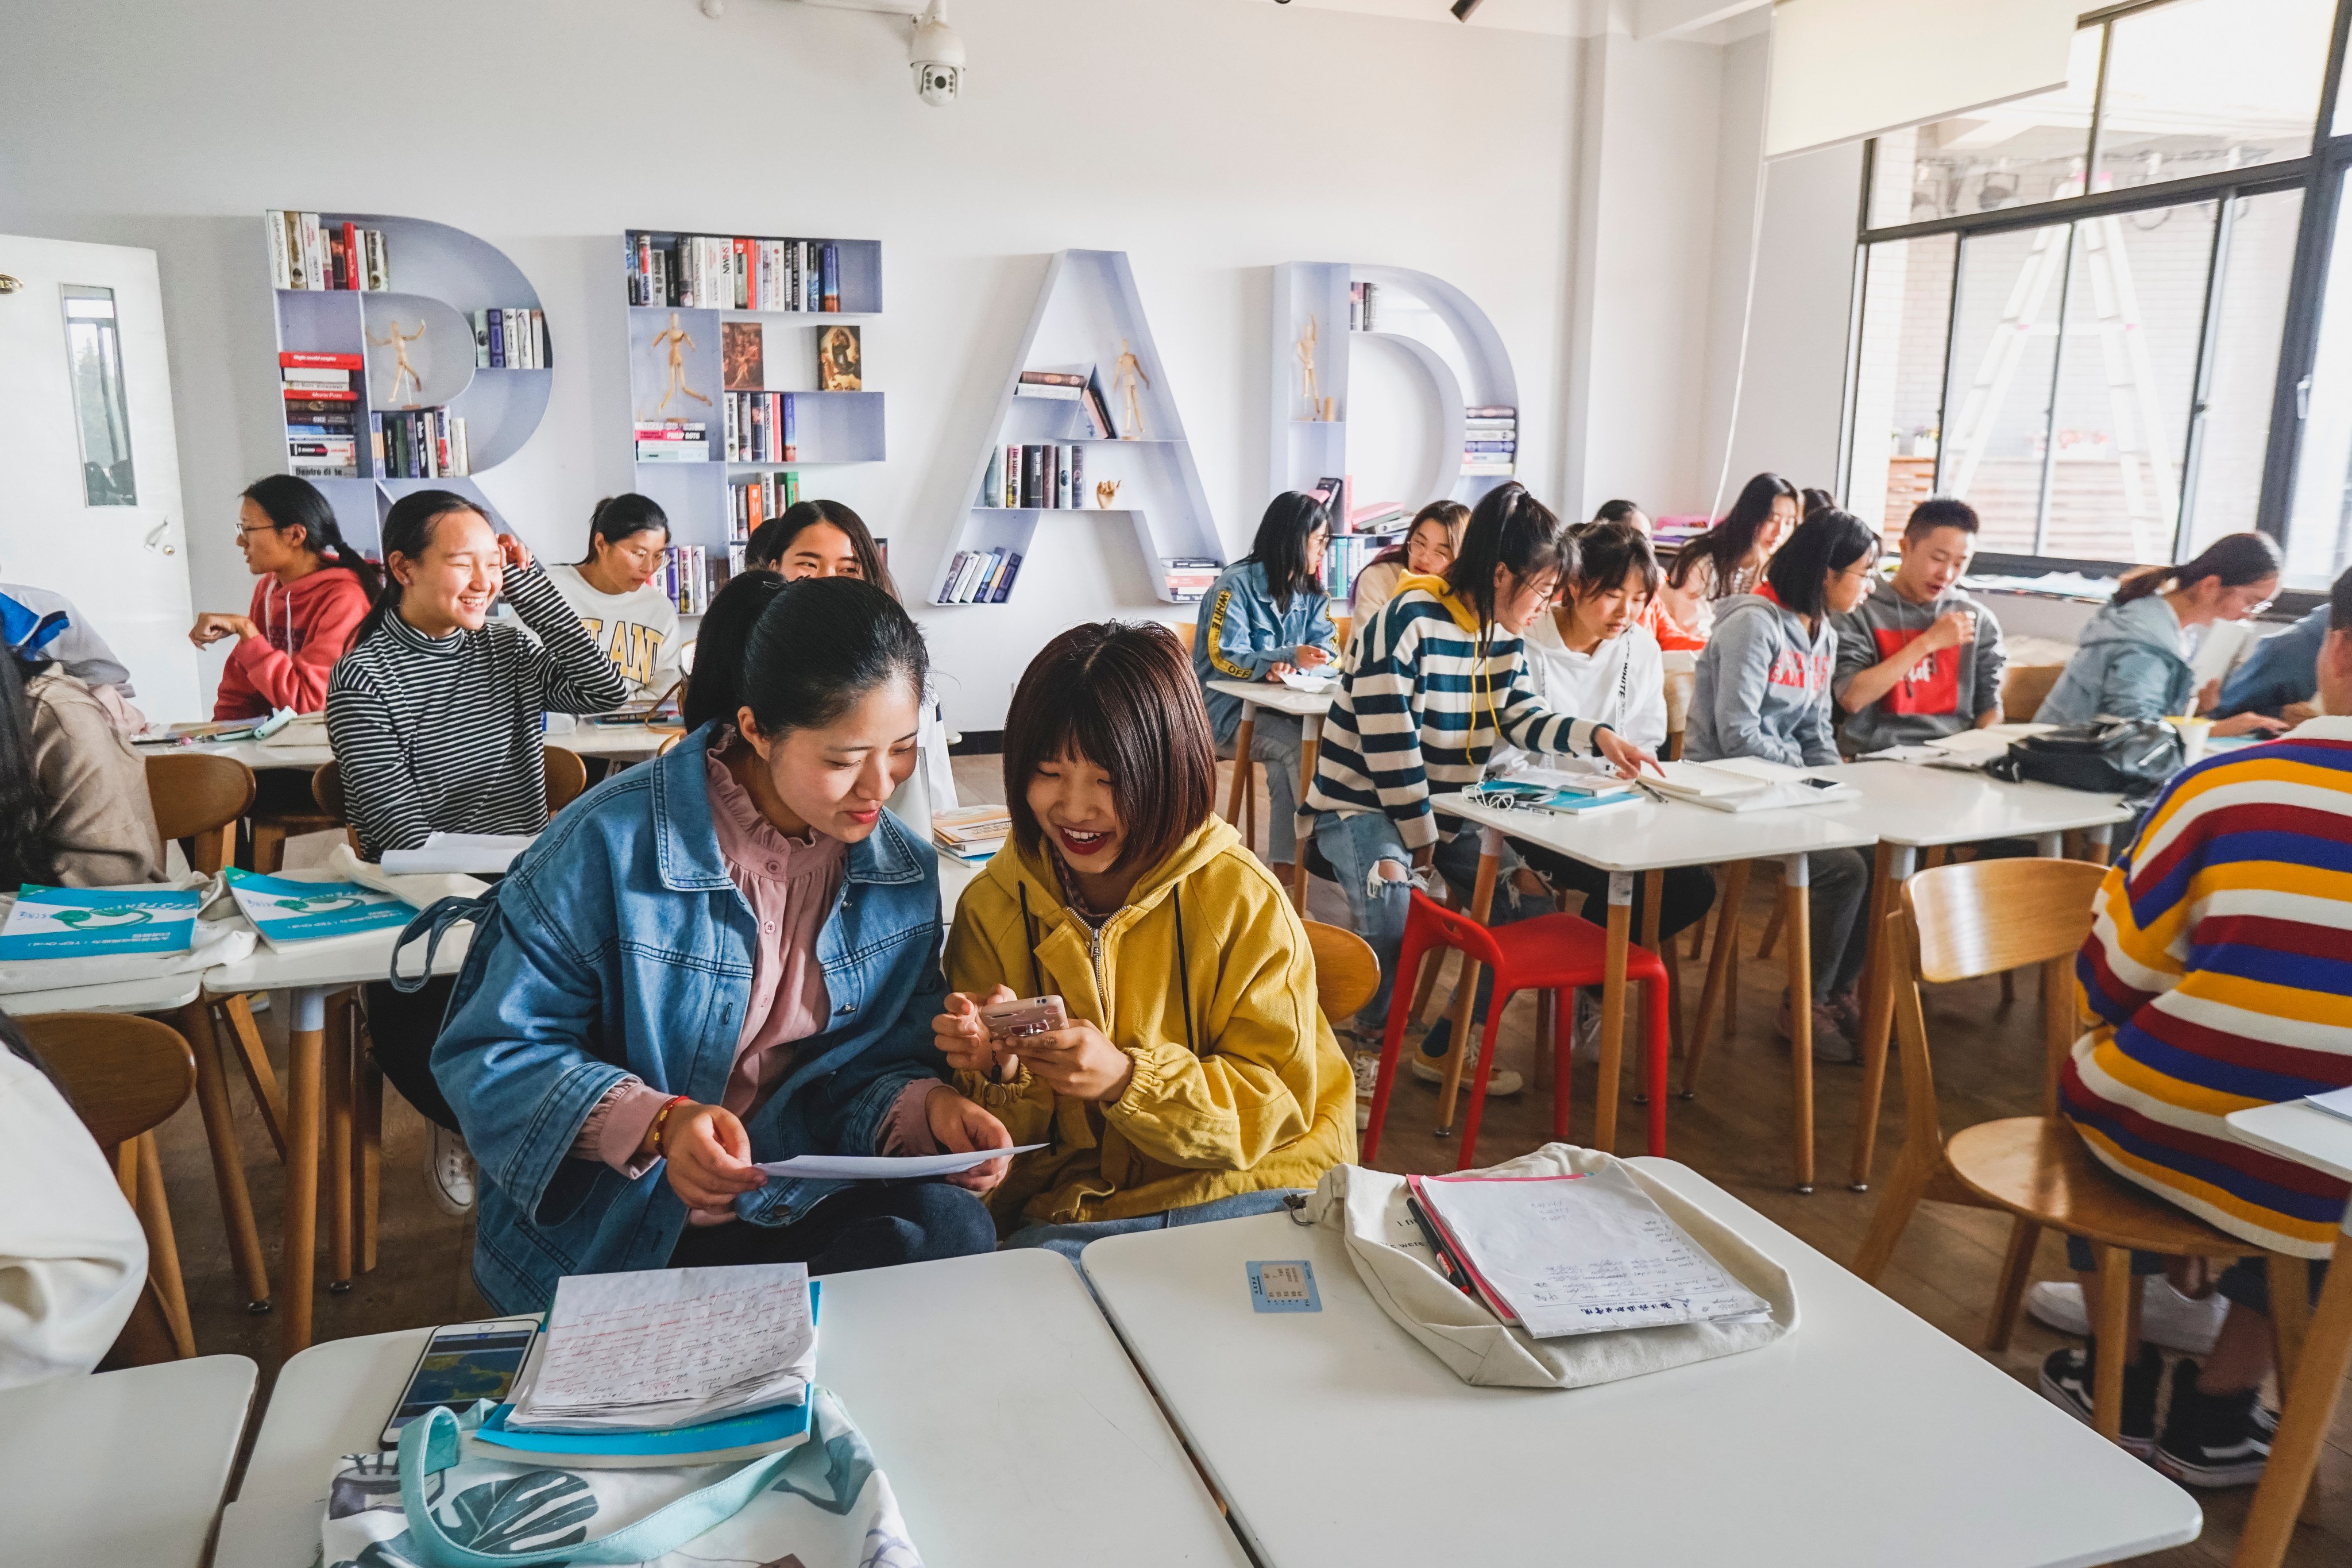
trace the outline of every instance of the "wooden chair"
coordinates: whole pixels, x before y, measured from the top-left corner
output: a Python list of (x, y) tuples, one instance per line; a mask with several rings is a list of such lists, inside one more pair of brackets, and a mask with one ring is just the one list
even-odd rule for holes
[(153, 1131), (185, 1102), (196, 1081), (195, 1060), (187, 1042), (170, 1026), (155, 1020), (123, 1015), (66, 1013), (21, 1020), (23, 1032), (118, 1173), (124, 1195), (137, 1212), (149, 1248), (149, 1278), (121, 1342), (131, 1360), (140, 1363), (195, 1355), (193, 1329)]
[(233, 859), (236, 824), (249, 809), (257, 790), (255, 775), (243, 763), (225, 756), (184, 752), (149, 755), (145, 760), (145, 776), (160, 835), (165, 841), (183, 841), (192, 868), (207, 875), (220, 870)]
[[(2094, 922), (2094, 900), (2105, 868), (2084, 861), (2021, 858), (1968, 862), (1921, 871), (1906, 883), (1887, 929), (1905, 1099), (1906, 1142), (1852, 1269), (1874, 1283), (1922, 1198), (2006, 1211), (2015, 1216), (1985, 1342), (1987, 1351), (2006, 1350), (2042, 1228), (2083, 1237), (2096, 1248), (2099, 1279), (2094, 1426), (2111, 1441), (2119, 1435), (2123, 1382), (2136, 1289), (2129, 1252), (2234, 1258), (2259, 1249), (2108, 1172), (2057, 1109), (2058, 1078), (2074, 1039), (2077, 1017), (2072, 965)], [(1983, 1122), (1946, 1138), (1940, 1123), (1919, 984), (1978, 978), (2029, 964), (2042, 970), (2044, 1015), (2042, 1114)], [(2290, 1382), (2306, 1299), (2303, 1259), (2273, 1255), (2270, 1264), (2279, 1333), (2282, 1387)]]
[(1307, 921), (1303, 921), (1316, 964), (1318, 1007), (1328, 1021), (1337, 1026), (1351, 1017), (1368, 1003), (1379, 987), (1380, 967), (1376, 954), (1365, 940), (1354, 932), (1324, 922)]
[(588, 782), (585, 763), (581, 755), (564, 748), (551, 745), (542, 747), (542, 758), (545, 796), (551, 816), (561, 810), (585, 791)]
[(2028, 721), (2034, 717), (2065, 668), (2063, 664), (2052, 665), (2023, 665), (2011, 664), (2004, 668), (2000, 697), (2004, 721)]
[(1679, 673), (1668, 671), (1664, 678), (1667, 731), (1664, 756), (1669, 760), (1679, 760), (1683, 755), (1689, 708), (1695, 688), (1695, 673)]
[(1197, 632), (1197, 621), (1188, 620), (1169, 623), (1181, 640), (1188, 656), (1193, 651)]

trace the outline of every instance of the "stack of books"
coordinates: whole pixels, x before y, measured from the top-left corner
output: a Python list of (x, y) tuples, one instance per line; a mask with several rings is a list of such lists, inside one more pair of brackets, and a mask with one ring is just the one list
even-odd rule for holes
[(992, 451), (977, 505), (983, 509), (1070, 509), (1083, 507), (1085, 500), (1084, 448), (1073, 444), (1026, 444), (1003, 447)]
[[(764, 522), (776, 517), (801, 500), (799, 473), (785, 471), (730, 481), (728, 541), (731, 547), (747, 544), (752, 533)], [(736, 562), (731, 570), (741, 571), (741, 564)]]
[(386, 478), (425, 479), (466, 476), (471, 471), (465, 420), (445, 407), (370, 414), (371, 449), (376, 473)]
[(730, 392), (721, 394), (726, 460), (732, 462), (790, 463), (797, 460), (797, 421), (793, 394), (768, 392)]
[(226, 871), (227, 885), (239, 910), (273, 951), (305, 942), (404, 926), (418, 911), (393, 894), (352, 882), (302, 881), (249, 872), (232, 867)]
[(491, 308), (472, 312), (470, 319), (475, 337), (477, 368), (551, 368), (544, 316), (541, 310), (527, 308)]
[(1010, 813), (1002, 805), (975, 805), (935, 815), (932, 819), (933, 835), (938, 847), (945, 853), (968, 862), (984, 862), (992, 857), (1003, 845), (1011, 831)]
[(296, 290), (382, 290), (390, 289), (388, 257), (383, 231), (359, 228), (352, 223), (324, 224), (318, 214), (271, 209), (265, 212), (265, 237), (270, 261), (273, 288)]
[(1003, 548), (959, 552), (954, 555), (935, 603), (944, 605), (990, 604), (1003, 603), (1008, 596), (1023, 560), (1021, 553)]
[(676, 420), (639, 420), (635, 426), (635, 457), (637, 462), (701, 462), (709, 460), (709, 447), (706, 423), (699, 421)]
[(1508, 405), (1475, 405), (1465, 408), (1465, 454), (1462, 473), (1466, 476), (1507, 476), (1514, 472), (1516, 450), (1516, 408)]
[(1165, 584), (1172, 600), (1179, 603), (1196, 603), (1202, 599), (1224, 569), (1224, 563), (1213, 558), (1178, 557), (1164, 559), (1162, 563)]
[(356, 419), (361, 395), (354, 383), (363, 371), (363, 358), (358, 354), (282, 352), (279, 355), (290, 472), (306, 477), (357, 477)]
[(1036, 371), (1019, 372), (1013, 392), (1013, 396), (1075, 403), (1087, 439), (1114, 439), (1118, 437), (1096, 374), (1091, 368), (1087, 373)]
[(836, 312), (842, 310), (838, 247), (834, 242), (638, 232), (625, 236), (630, 301), (632, 305), (722, 310)]
[(717, 585), (711, 582), (705, 547), (697, 545), (674, 545), (666, 550), (663, 567), (655, 579), (682, 615), (699, 615), (705, 613)]

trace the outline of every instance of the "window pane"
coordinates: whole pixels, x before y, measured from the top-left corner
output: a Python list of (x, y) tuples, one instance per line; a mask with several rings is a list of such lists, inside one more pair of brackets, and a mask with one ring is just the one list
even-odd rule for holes
[(113, 293), (109, 288), (65, 285), (61, 286), (72, 392), (85, 479), (86, 504), (92, 506), (133, 506), (137, 505)]
[(1957, 236), (1874, 245), (1867, 255), (1863, 318), (1854, 374), (1853, 444), (1846, 491), (1849, 510), (1884, 531), (1899, 531), (1914, 505), (1932, 493), (1939, 435), (1952, 273), (1958, 251)]
[(2170, 4), (2123, 16), (2113, 24), (2096, 189), (2123, 188), (2300, 157), (2311, 150), (2335, 6), (2334, 0), (2175, 0)]
[(2068, 225), (1969, 237), (1960, 252), (1961, 273), (1948, 384), (1939, 489), (1970, 501), (1981, 518), (1980, 547), (1990, 552), (2034, 552)]
[(2290, 586), (2324, 587), (2352, 558), (2352, 215), (2341, 191), (2299, 450), (2286, 540), (2286, 582)]
[(2081, 194), (2099, 60), (2101, 29), (2093, 26), (2075, 35), (2067, 83), (2063, 89), (1877, 137), (1868, 226), (1877, 228), (1997, 209)]
[(2179, 555), (2187, 559), (2220, 535), (2253, 528), (2260, 497), (2302, 200), (2300, 190), (2238, 198), (2223, 258), (2220, 305), (2211, 350), (2211, 374), (2195, 449), (2187, 523)]

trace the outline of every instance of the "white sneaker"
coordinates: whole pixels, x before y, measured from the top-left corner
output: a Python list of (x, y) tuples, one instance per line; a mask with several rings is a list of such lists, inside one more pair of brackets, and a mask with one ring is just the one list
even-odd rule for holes
[(478, 1194), (478, 1171), (476, 1163), (460, 1134), (434, 1123), (427, 1152), (426, 1184), (438, 1206), (454, 1216), (463, 1217), (474, 1211)]
[(1355, 1110), (1357, 1129), (1360, 1132), (1368, 1131), (1373, 1098), (1377, 1085), (1379, 1053), (1357, 1052), (1351, 1058), (1356, 1100)]
[[(2210, 1354), (2227, 1310), (2227, 1301), (2217, 1293), (2200, 1300), (2182, 1295), (2163, 1274), (2145, 1276), (2142, 1289), (2142, 1336), (2147, 1342), (2194, 1355)], [(2032, 1285), (2026, 1298), (2027, 1311), (2037, 1321), (2063, 1333), (2087, 1337), (2091, 1330), (2079, 1284), (2047, 1281)]]
[[(1429, 1058), (1416, 1049), (1410, 1053), (1411, 1072), (1418, 1080), (1440, 1086), (1444, 1079), (1443, 1058)], [(1512, 1069), (1496, 1069), (1490, 1076), (1486, 1091), (1490, 1098), (1507, 1098), (1520, 1094), (1524, 1086), (1521, 1075)], [(1463, 1083), (1467, 1088), (1476, 1066), (1475, 1055), (1465, 1066)]]
[(1574, 1060), (1597, 1062), (1600, 1057), (1599, 1039), (1603, 1007), (1599, 996), (1579, 987), (1575, 992), (1571, 1056)]

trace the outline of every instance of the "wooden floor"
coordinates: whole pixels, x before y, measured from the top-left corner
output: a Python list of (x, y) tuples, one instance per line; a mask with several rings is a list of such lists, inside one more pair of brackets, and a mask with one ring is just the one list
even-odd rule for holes
[[(1860, 1246), (1877, 1198), (1843, 1185), (1853, 1133), (1858, 1071), (1828, 1066), (1817, 1071), (1819, 1190), (1804, 1198), (1789, 1190), (1789, 1058), (1769, 1037), (1778, 987), (1778, 962), (1743, 962), (1738, 1034), (1711, 1047), (1698, 1100), (1671, 1103), (1668, 1151), (1835, 1259), (1849, 1258)], [(423, 1171), (425, 1125), (394, 1093), (386, 1095), (381, 1266), (345, 1295), (319, 1294), (315, 1332), (320, 1340), (466, 1319), (487, 1311), (470, 1282), (471, 1225), (444, 1214), (428, 1200)], [(1948, 1128), (2032, 1110), (2041, 1024), (2031, 984), (2005, 1009), (1991, 982), (1937, 989), (1927, 1001)], [(276, 1320), (245, 1312), (226, 1253), (202, 1130), (193, 1100), (160, 1134), (200, 1351), (251, 1355), (272, 1378), (278, 1363)], [(1923, 1205), (1880, 1284), (1894, 1299), (1966, 1344), (1980, 1339), (2007, 1227), (1990, 1213)], [(2352, 1563), (2352, 1397), (2342, 1401), (2320, 1470), (2319, 1523), (2300, 1528), (2287, 1561), (2300, 1568)], [(1379, 1163), (1391, 1171), (1451, 1170), (1457, 1145), (1433, 1136), (1435, 1091), (1409, 1080), (1397, 1091)], [(2168, 1568), (2202, 1568), (2228, 1563), (2252, 1489), (2198, 1494), (2208, 1521), (2200, 1542), (2136, 1562)], [(275, 1272), (283, 1176), (240, 1080), (235, 1088), (249, 1182)], [(1548, 1138), (1549, 1099), (1533, 1093), (1489, 1103), (1478, 1153), (1488, 1163), (1533, 1148)], [(2030, 1385), (2042, 1356), (2065, 1341), (2025, 1319), (2000, 1367)], [(1522, 1001), (1506, 1016), (1501, 1065), (1528, 1071), (1533, 1008)], [(958, 759), (957, 778), (967, 801), (1003, 797), (995, 758)], [(1899, 1082), (1891, 1077), (1875, 1173), (1885, 1178), (1900, 1142)], [(1590, 1137), (1592, 1067), (1578, 1065), (1572, 1140)], [(1630, 1102), (1620, 1112), (1620, 1153), (1641, 1153), (1643, 1116)], [(1743, 910), (1747, 954), (1751, 957), (1769, 908), (1761, 889)], [(1345, 923), (1336, 889), (1320, 884), (1311, 913)], [(2063, 1245), (2045, 1237), (2037, 1277), (2063, 1275)], [(282, 1049), (282, 1012), (261, 1019), (274, 1049)], [(1686, 997), (1695, 1005), (1699, 967), (1688, 966)]]

